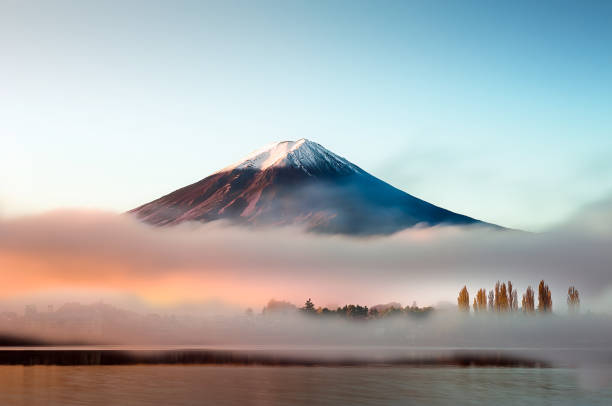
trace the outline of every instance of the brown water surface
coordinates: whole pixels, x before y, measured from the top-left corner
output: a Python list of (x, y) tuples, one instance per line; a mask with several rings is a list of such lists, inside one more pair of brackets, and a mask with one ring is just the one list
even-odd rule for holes
[(416, 404), (437, 405), (519, 405), (523, 404), (580, 405), (610, 405), (612, 389), (579, 369), (551, 368), (374, 367), (270, 367), (256, 366), (136, 365), (132, 366), (0, 366), (0, 405), (47, 405), (51, 406), (82, 405), (344, 405)]

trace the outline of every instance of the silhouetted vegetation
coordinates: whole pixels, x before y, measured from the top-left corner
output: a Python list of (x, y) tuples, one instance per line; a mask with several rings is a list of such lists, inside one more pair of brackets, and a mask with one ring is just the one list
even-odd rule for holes
[(368, 317), (369, 311), (367, 306), (363, 306), (350, 304), (345, 306), (341, 308), (337, 308), (336, 312), (339, 316), (354, 319), (364, 319)]
[(403, 307), (398, 303), (390, 303), (386, 305), (377, 305), (370, 308), (357, 304), (348, 304), (333, 310), (326, 307), (316, 307), (311, 298), (309, 298), (302, 307), (298, 308), (289, 302), (283, 301), (270, 300), (267, 306), (263, 309), (262, 314), (294, 314), (298, 312), (311, 316), (325, 318), (339, 318), (353, 320), (364, 320), (411, 316), (418, 317), (426, 316), (433, 311), (433, 307), (418, 307), (415, 302), (410, 306)]
[(312, 298), (308, 298), (303, 307), (299, 309), (304, 313), (309, 314), (314, 314), (316, 311), (315, 307), (311, 299)]
[(263, 309), (262, 312), (263, 314), (270, 313), (277, 313), (287, 314), (295, 312), (298, 308), (290, 302), (282, 301), (278, 301), (272, 298), (268, 303)]

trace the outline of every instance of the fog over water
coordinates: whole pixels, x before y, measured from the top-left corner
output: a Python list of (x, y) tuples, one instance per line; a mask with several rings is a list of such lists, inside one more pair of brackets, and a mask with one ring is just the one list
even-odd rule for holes
[[(612, 294), (611, 205), (609, 201), (593, 205), (563, 225), (542, 234), (455, 227), (417, 228), (384, 237), (359, 238), (307, 233), (295, 227), (256, 229), (233, 226), (225, 223), (189, 224), (166, 228), (146, 226), (123, 214), (89, 211), (61, 211), (26, 217), (0, 220), (0, 266), (2, 309), (21, 313), (24, 304), (38, 304), (39, 311), (28, 316), (1, 314), (0, 331), (53, 341), (129, 345), (177, 345), (249, 349), (268, 348), (276, 354), (321, 358), (344, 356), (363, 361), (423, 356), (423, 351), (435, 351), (427, 356), (440, 357), (440, 351), (473, 350), (511, 351), (512, 356), (545, 361), (552, 365), (577, 366), (590, 374), (586, 382), (609, 388), (612, 357)], [(545, 278), (553, 293), (553, 315), (464, 315), (439, 303), (455, 303), (459, 289), (467, 283), (472, 298), (478, 288), (491, 289), (496, 280), (511, 280), (520, 293)], [(289, 314), (261, 314), (261, 308), (272, 298), (287, 300), (299, 306), (310, 296), (316, 305), (329, 306), (350, 303), (369, 305), (397, 301), (407, 305), (416, 300), (420, 305), (436, 304), (437, 309), (428, 317), (402, 317), (360, 321)], [(576, 285), (581, 293), (581, 315), (565, 315), (567, 286)], [(73, 300), (85, 303), (58, 307)], [(245, 314), (245, 307), (253, 307), (253, 313)], [(46, 311), (48, 302), (57, 306)]]

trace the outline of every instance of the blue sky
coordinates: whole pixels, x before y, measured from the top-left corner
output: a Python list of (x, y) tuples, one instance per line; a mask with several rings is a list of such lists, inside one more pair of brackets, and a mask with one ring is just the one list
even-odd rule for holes
[(0, 215), (13, 216), (72, 206), (124, 211), (205, 176), (270, 142), (304, 137), (314, 140), (395, 186), (440, 206), (494, 223), (537, 231), (563, 221), (584, 205), (611, 195), (612, 191), (612, 2), (576, 1), (505, 2), (439, 1), (170, 2), (0, 1)]

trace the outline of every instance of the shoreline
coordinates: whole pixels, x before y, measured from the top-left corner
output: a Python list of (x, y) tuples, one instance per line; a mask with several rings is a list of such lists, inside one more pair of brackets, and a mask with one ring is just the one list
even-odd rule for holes
[(419, 351), (409, 354), (383, 355), (374, 353), (355, 355), (336, 351), (332, 352), (320, 351), (229, 350), (207, 349), (143, 349), (99, 348), (95, 349), (63, 348), (58, 347), (29, 349), (25, 348), (6, 349), (0, 349), (0, 365), (21, 365), (25, 366), (48, 365), (84, 366), (89, 365), (203, 365), (314, 366), (328, 366), (332, 367), (345, 366), (381, 366), (444, 367), (452, 366), (463, 367), (509, 367), (532, 368), (549, 368), (553, 366), (550, 361), (520, 356), (510, 351), (498, 350), (487, 350)]

